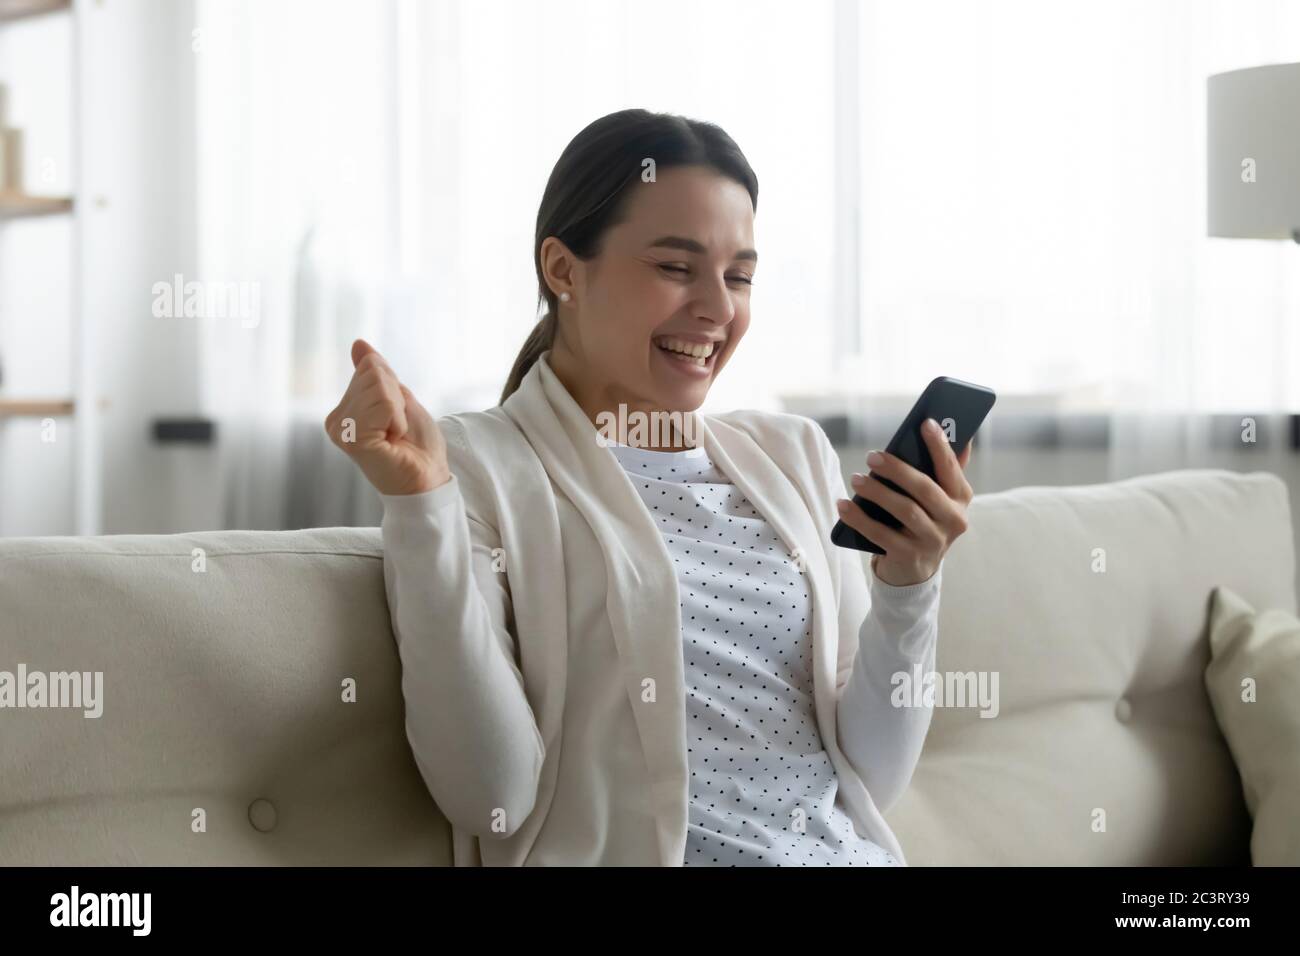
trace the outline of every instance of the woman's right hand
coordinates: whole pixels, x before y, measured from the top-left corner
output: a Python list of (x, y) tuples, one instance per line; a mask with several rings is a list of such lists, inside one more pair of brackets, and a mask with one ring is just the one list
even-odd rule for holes
[(331, 440), (354, 460), (376, 490), (385, 495), (407, 495), (427, 492), (449, 481), (451, 473), (447, 463), (445, 441), (434, 419), (396, 375), (380, 354), (363, 339), (353, 342), (351, 354), (355, 371), (346, 391), (336, 408), (325, 418), (325, 428)]

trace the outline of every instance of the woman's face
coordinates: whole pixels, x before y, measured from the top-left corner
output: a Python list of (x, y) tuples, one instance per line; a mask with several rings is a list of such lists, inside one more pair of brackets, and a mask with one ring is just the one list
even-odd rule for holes
[(588, 415), (626, 403), (629, 410), (693, 411), (701, 405), (711, 384), (733, 354), (749, 325), (750, 284), (757, 264), (753, 238), (753, 207), (746, 188), (706, 167), (688, 166), (659, 171), (656, 182), (635, 182), (624, 198), (622, 221), (605, 232), (597, 256), (584, 262), (565, 252), (551, 252), (567, 260), (570, 301), (560, 305), (560, 326), (550, 364)]

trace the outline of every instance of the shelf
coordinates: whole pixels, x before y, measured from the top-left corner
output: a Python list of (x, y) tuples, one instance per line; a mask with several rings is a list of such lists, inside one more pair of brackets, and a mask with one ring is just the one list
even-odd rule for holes
[(71, 400), (16, 400), (0, 398), (0, 417), (41, 417), (70, 416), (75, 412), (75, 402)]
[(0, 0), (0, 23), (8, 22), (38, 15), (70, 9), (72, 0)]
[[(43, 420), (57, 419), (71, 436), (71, 494), (73, 534), (85, 536), (101, 533), (103, 496), (102, 479), (103, 442), (98, 423), (106, 399), (94, 393), (97, 338), (91, 331), (91, 306), (84, 298), (87, 241), (81, 215), (81, 197), (72, 196), (72, 186), (25, 184), (9, 176), (0, 186), (0, 240), (18, 236), (24, 229), (39, 230), (40, 225), (23, 226), (18, 220), (42, 219), (47, 227), (70, 233), (66, 258), (69, 275), (68, 317), (70, 380), (64, 383), (52, 382), (44, 396), (7, 379), (0, 393), (0, 432), (39, 426)], [(87, 56), (86, 38), (95, 19), (90, 7), (104, 7), (104, 0), (0, 0), (0, 38), (24, 44), (46, 41), (54, 45), (45, 55), (54, 53), (65, 62), (67, 81), (62, 112), (70, 134), (65, 161), (84, 171), (87, 155), (86, 131), (90, 123), (86, 107), (98, 79), (95, 58)], [(21, 87), (21, 78), (4, 73), (4, 82)], [(64, 192), (60, 195), (32, 195), (41, 192)], [(0, 281), (12, 281), (14, 277), (5, 273)], [(58, 51), (70, 45), (67, 57)], [(0, 519), (0, 536), (6, 532)]]
[(35, 196), (18, 193), (0, 191), (0, 220), (58, 214), (72, 211), (74, 203), (72, 198), (64, 197)]

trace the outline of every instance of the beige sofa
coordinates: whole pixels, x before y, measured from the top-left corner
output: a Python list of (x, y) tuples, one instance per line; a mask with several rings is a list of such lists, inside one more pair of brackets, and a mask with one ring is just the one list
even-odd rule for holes
[[(0, 864), (449, 864), (449, 834), (412, 761), (405, 739), (398, 664), (387, 612), (377, 529), (0, 540), (0, 672), (102, 672), (101, 717), (84, 717), (84, 708), (0, 709)], [(1237, 773), (1205, 694), (1206, 614), (1211, 588), (1224, 583), (1257, 607), (1296, 608), (1293, 540), (1285, 486), (1274, 475), (1207, 471), (1174, 472), (1092, 487), (1031, 487), (976, 497), (970, 529), (946, 558), (937, 671), (998, 674), (998, 716), (982, 717), (979, 707), (939, 707), (910, 791), (887, 814), (913, 864), (1210, 864), (1247, 862), (1250, 826)]]

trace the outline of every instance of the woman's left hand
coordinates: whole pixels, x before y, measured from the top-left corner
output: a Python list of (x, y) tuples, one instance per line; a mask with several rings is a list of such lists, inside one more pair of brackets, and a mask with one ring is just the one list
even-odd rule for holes
[(929, 418), (920, 429), (936, 465), (936, 480), (892, 455), (881, 451), (879, 463), (872, 465), (872, 474), (891, 480), (913, 497), (908, 497), (865, 475), (853, 474), (852, 483), (855, 493), (879, 505), (904, 525), (896, 530), (868, 516), (862, 508), (845, 498), (837, 503), (841, 520), (886, 550), (886, 554), (873, 556), (872, 566), (876, 575), (888, 585), (903, 586), (923, 582), (935, 575), (950, 545), (967, 529), (966, 509), (974, 494), (963, 473), (972, 452), (973, 440), (968, 442), (960, 457), (955, 455), (941, 428)]

